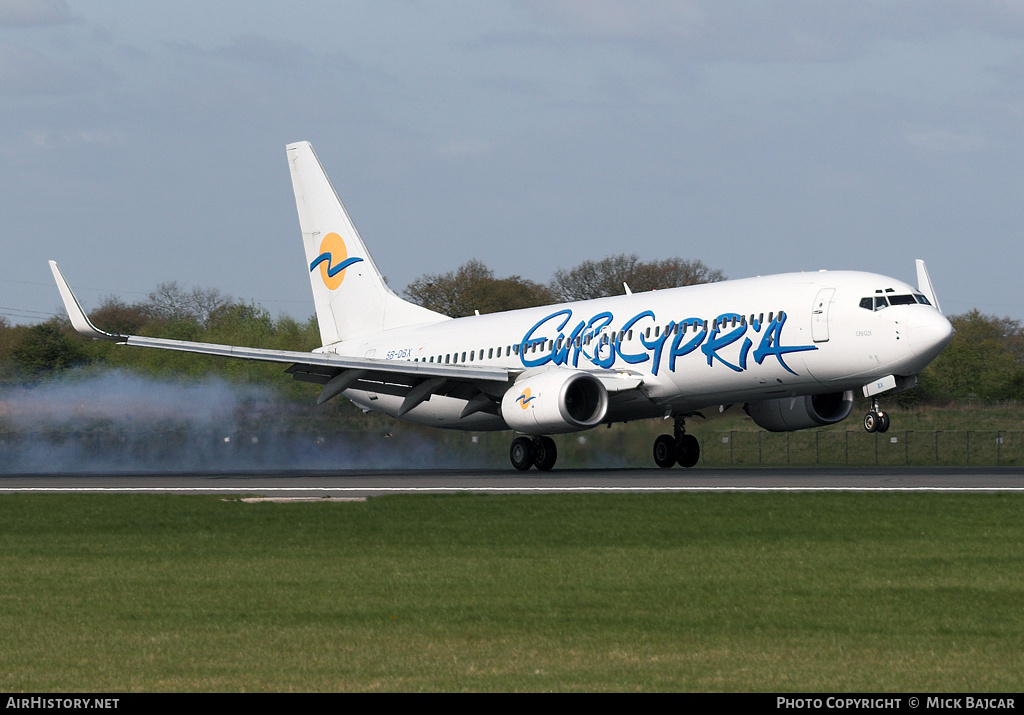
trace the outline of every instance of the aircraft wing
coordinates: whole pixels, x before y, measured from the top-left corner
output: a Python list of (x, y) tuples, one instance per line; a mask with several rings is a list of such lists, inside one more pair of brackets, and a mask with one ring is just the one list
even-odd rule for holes
[(500, 397), (520, 372), (497, 366), (474, 366), (350, 357), (327, 352), (307, 352), (265, 349), (111, 333), (98, 329), (88, 318), (56, 263), (50, 260), (50, 266), (73, 327), (85, 337), (136, 346), (290, 365), (285, 371), (298, 380), (324, 385), (324, 389), (317, 401), (321, 404), (347, 389), (362, 389), (407, 397), (401, 413), (411, 409), (434, 394), (450, 394), (470, 399), (486, 394), (491, 400), (478, 399), (479, 410), (489, 410), (489, 402)]

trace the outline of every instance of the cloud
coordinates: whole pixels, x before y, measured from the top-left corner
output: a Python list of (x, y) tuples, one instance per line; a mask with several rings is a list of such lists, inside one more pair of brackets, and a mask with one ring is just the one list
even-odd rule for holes
[(546, 0), (528, 3), (536, 14), (546, 21), (593, 39), (657, 39), (662, 40), (696, 35), (704, 29), (707, 21), (706, 13), (693, 3), (670, 0), (649, 0), (643, 3), (625, 3), (618, 0)]
[(895, 3), (866, 0), (835, 0), (827, 4), (814, 0), (768, 0), (752, 3), (741, 0), (649, 0), (640, 4), (623, 0), (528, 0), (525, 5), (541, 35), (587, 42), (611, 42), (628, 45), (639, 52), (672, 52), (675, 56), (705, 61), (777, 62), (837, 62), (864, 56), (881, 42), (929, 39), (957, 34), (969, 29), (1006, 36), (1024, 36), (1024, 0), (980, 0), (971, 4), (953, 0), (935, 0), (929, 3)]
[(245, 63), (269, 63), (277, 65), (286, 65), (299, 64), (312, 59), (312, 54), (298, 42), (274, 40), (254, 34), (234, 36), (228, 45), (217, 50), (216, 54), (224, 58)]
[(235, 35), (225, 44), (210, 50), (205, 49), (194, 42), (181, 40), (167, 41), (164, 45), (172, 52), (201, 59), (210, 57), (244, 64), (260, 64), (281, 67), (300, 66), (311, 63), (315, 59), (313, 54), (300, 43), (286, 40), (277, 40), (254, 34)]
[(62, 0), (0, 0), (0, 27), (41, 27), (68, 23), (73, 21), (67, 3)]
[(36, 95), (59, 94), (75, 90), (81, 86), (82, 78), (77, 72), (54, 63), (34, 50), (10, 44), (0, 44), (0, 95)]

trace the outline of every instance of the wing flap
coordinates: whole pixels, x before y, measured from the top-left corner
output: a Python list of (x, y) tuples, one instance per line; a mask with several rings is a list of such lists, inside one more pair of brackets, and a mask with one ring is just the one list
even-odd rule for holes
[(276, 350), (138, 336), (119, 336), (126, 345), (171, 350), (240, 359), (291, 364), (296, 369), (288, 368), (290, 373), (302, 372), (327, 377), (328, 381), (340, 370), (358, 369), (366, 371), (365, 379), (370, 381), (385, 380), (390, 375), (405, 376), (406, 379), (440, 377), (471, 381), (506, 382), (510, 379), (511, 371), (503, 367), (457, 365), (343, 356), (327, 352), (311, 352)]
[(328, 352), (312, 352), (277, 350), (111, 333), (96, 328), (88, 318), (55, 261), (50, 261), (50, 266), (72, 325), (83, 336), (92, 339), (114, 341), (131, 346), (178, 351), (237, 359), (289, 364), (288, 371), (297, 379), (326, 385), (338, 375), (349, 370), (363, 371), (351, 381), (393, 383), (409, 387), (431, 378), (445, 378), (464, 382), (507, 383), (516, 373), (503, 367), (458, 365), (344, 356)]

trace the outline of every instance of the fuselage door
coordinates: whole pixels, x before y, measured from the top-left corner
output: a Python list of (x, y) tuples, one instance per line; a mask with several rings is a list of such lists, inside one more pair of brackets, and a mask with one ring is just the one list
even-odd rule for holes
[(812, 340), (816, 343), (829, 341), (828, 315), (832, 297), (835, 292), (835, 288), (823, 288), (818, 291), (812, 309)]

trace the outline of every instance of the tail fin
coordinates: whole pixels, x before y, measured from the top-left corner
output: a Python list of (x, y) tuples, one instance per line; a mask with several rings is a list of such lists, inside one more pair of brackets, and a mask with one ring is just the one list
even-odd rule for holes
[(322, 166), (308, 141), (287, 145), (288, 159), (322, 342), (326, 345), (396, 327), (440, 321), (448, 317), (402, 299), (389, 289), (377, 268)]

